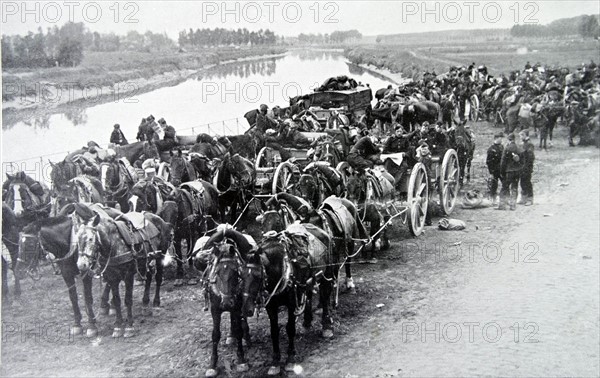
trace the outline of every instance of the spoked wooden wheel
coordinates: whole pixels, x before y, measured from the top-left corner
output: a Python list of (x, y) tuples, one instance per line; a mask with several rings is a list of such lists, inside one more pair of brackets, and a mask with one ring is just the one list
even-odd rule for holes
[(460, 186), (459, 184), (460, 170), (457, 154), (454, 149), (449, 149), (445, 154), (443, 160), (439, 180), (439, 192), (441, 205), (443, 210), (446, 215), (450, 215), (454, 209)]
[(294, 186), (296, 185), (299, 174), (299, 169), (295, 165), (291, 163), (286, 161), (279, 164), (275, 172), (273, 179), (272, 194), (283, 193), (289, 193), (293, 192)]
[(429, 197), (428, 179), (425, 167), (422, 163), (417, 163), (412, 169), (409, 181), (407, 202), (408, 200), (408, 222), (410, 232), (415, 236), (419, 236), (423, 231), (425, 224), (425, 220), (427, 212)]
[[(263, 147), (259, 152), (256, 158), (255, 169), (264, 168), (269, 167), (273, 162), (276, 155), (280, 156), (280, 152), (270, 147)], [(278, 159), (281, 161), (281, 158)]]

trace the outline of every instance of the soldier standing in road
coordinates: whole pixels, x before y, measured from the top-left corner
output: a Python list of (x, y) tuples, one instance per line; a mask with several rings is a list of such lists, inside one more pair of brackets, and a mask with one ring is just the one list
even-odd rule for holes
[(505, 210), (508, 202), (510, 210), (516, 210), (516, 201), (518, 193), (518, 186), (520, 174), (522, 167), (521, 159), (522, 151), (515, 143), (515, 135), (512, 133), (508, 135), (508, 143), (503, 152), (501, 162), (501, 173), (502, 189), (500, 193), (500, 203), (496, 210)]
[(496, 206), (497, 204), (498, 183), (501, 176), (501, 161), (504, 148), (502, 144), (503, 133), (501, 132), (494, 135), (494, 142), (488, 149), (487, 154), (486, 163), (490, 176), (488, 180), (488, 196), (492, 202), (492, 206)]
[(525, 206), (529, 206), (533, 204), (533, 194), (532, 175), (535, 158), (534, 149), (534, 145), (530, 141), (528, 130), (524, 130), (519, 133), (523, 144), (522, 145), (523, 153), (522, 169), (520, 175), (521, 198), (518, 204), (524, 204)]

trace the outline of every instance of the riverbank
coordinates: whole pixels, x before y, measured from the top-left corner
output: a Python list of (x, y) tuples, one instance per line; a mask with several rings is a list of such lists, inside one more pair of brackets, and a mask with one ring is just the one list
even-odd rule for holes
[(256, 47), (241, 49), (225, 49), (165, 54), (139, 53), (135, 52), (89, 53), (80, 66), (73, 68), (51, 68), (34, 71), (10, 70), (3, 72), (3, 126), (12, 125), (19, 121), (54, 113), (63, 112), (86, 103), (98, 104), (114, 101), (127, 101), (136, 95), (149, 92), (162, 87), (175, 85), (202, 71), (221, 65), (246, 61), (279, 57), (286, 54), (286, 49), (281, 47)]

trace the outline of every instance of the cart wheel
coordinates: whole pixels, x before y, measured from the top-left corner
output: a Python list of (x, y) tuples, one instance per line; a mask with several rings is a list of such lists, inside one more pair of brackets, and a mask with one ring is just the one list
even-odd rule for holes
[(425, 221), (429, 199), (428, 180), (427, 173), (425, 167), (422, 163), (418, 163), (412, 168), (408, 189), (408, 221), (410, 233), (418, 237), (424, 229)]
[(440, 202), (443, 210), (446, 215), (450, 215), (454, 209), (459, 190), (460, 167), (459, 167), (457, 154), (454, 149), (449, 149), (445, 154), (443, 160), (439, 180), (440, 180), (439, 187)]
[(256, 158), (255, 167), (255, 169), (268, 167), (271, 162), (272, 164), (274, 155), (279, 155), (279, 151), (272, 149), (274, 148), (268, 147), (263, 147), (259, 152)]
[(349, 177), (352, 175), (353, 171), (352, 167), (345, 161), (341, 161), (337, 166), (336, 169), (340, 174), (342, 178), (344, 185), (344, 187), (346, 187), (348, 182)]
[(279, 164), (275, 171), (273, 179), (272, 194), (283, 193), (291, 193), (296, 182), (299, 171), (297, 167), (291, 163), (286, 161)]

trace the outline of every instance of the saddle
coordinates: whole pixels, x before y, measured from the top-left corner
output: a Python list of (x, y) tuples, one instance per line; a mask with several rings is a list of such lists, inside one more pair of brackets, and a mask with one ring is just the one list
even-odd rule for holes
[(328, 216), (332, 222), (333, 229), (332, 231), (345, 235), (346, 241), (350, 241), (354, 235), (358, 238), (358, 229), (356, 221), (360, 221), (353, 216), (339, 198), (331, 196), (326, 199), (319, 209)]
[[(148, 221), (142, 213), (126, 213), (116, 219), (115, 223), (120, 235), (127, 244), (133, 247), (132, 250), (134, 257), (139, 258), (159, 249), (152, 240), (160, 235), (160, 231), (153, 223)], [(140, 255), (139, 252), (144, 252), (144, 255)], [(136, 249), (136, 246), (141, 246), (141, 248)]]
[(374, 195), (377, 198), (381, 198), (383, 195), (383, 189), (382, 185), (380, 181), (381, 178), (386, 179), (381, 176), (381, 172), (373, 170), (366, 172), (366, 179), (370, 182), (373, 189)]
[(196, 181), (193, 181), (182, 184), (179, 188), (184, 189), (183, 193), (189, 202), (195, 214), (204, 214), (204, 207), (203, 209), (205, 188), (201, 182)]

